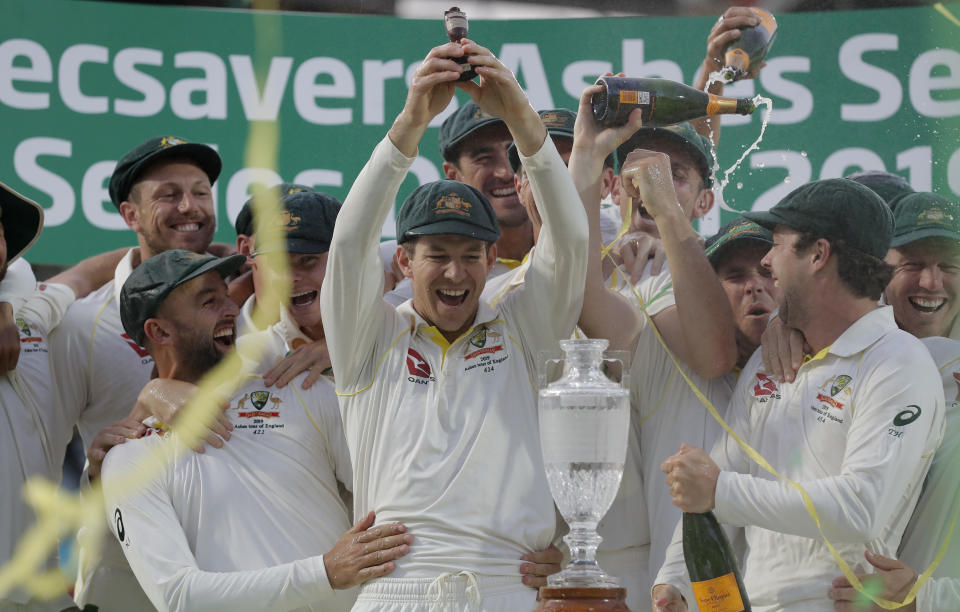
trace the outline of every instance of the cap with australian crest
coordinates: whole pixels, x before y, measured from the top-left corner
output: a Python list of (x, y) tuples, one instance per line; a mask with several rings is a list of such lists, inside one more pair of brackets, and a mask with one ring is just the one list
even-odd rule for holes
[(396, 223), (398, 243), (403, 243), (417, 236), (447, 234), (460, 235), (495, 243), (500, 235), (499, 227), (492, 207), (484, 195), (472, 186), (456, 181), (444, 179), (419, 186), (405, 200), (398, 213)]
[[(285, 183), (274, 188), (283, 209), (277, 217), (268, 221), (284, 231), (287, 252), (298, 254), (319, 254), (329, 251), (336, 219), (342, 203), (334, 197), (305, 186)], [(252, 231), (258, 236), (254, 250), (259, 253), (263, 252), (263, 246), (260, 241), (258, 232), (253, 227)], [(245, 206), (252, 205), (252, 198)]]
[(771, 231), (741, 216), (739, 216), (723, 226), (715, 235), (707, 239), (705, 246), (705, 253), (711, 264), (715, 267), (719, 264), (725, 254), (729, 252), (732, 247), (748, 244), (758, 244), (769, 248), (773, 243)]
[(659, 140), (676, 143), (689, 153), (697, 165), (708, 187), (713, 184), (712, 168), (713, 164), (713, 144), (709, 139), (699, 134), (688, 121), (676, 124), (658, 127), (642, 127), (638, 130), (626, 141), (616, 149), (616, 161), (621, 168), (629, 153), (636, 149), (647, 149), (654, 143)]
[(840, 178), (821, 180), (807, 183), (792, 191), (767, 212), (744, 212), (744, 217), (772, 231), (777, 226), (783, 226), (802, 232), (808, 232), (820, 237), (843, 240), (852, 248), (880, 259), (884, 258), (889, 248), (893, 231), (893, 217), (889, 208), (879, 195), (867, 187), (850, 179)]
[(935, 193), (927, 192), (917, 192), (903, 196), (899, 201), (893, 214), (895, 226), (891, 247), (900, 247), (927, 238), (940, 238), (949, 239), (960, 245), (960, 206), (956, 198), (951, 199)]
[(197, 165), (208, 177), (211, 185), (217, 180), (222, 168), (222, 162), (218, 153), (209, 146), (197, 143), (193, 143), (181, 138), (172, 136), (163, 136), (149, 139), (125, 154), (118, 162), (110, 179), (108, 189), (111, 200), (118, 209), (123, 201), (127, 200), (131, 189), (137, 182), (142, 174), (153, 164), (164, 159), (186, 159)]
[(486, 126), (499, 123), (503, 124), (502, 119), (489, 115), (474, 102), (470, 100), (445, 119), (441, 125), (438, 138), (441, 155), (448, 162), (456, 162), (456, 154), (460, 145), (467, 137)]
[(168, 296), (178, 287), (210, 271), (217, 271), (223, 278), (237, 270), (246, 260), (246, 256), (237, 254), (222, 258), (209, 255), (203, 255), (184, 250), (175, 249), (162, 252), (148, 259), (135, 268), (124, 283), (120, 295), (120, 307), (121, 321), (125, 331), (134, 341), (143, 346), (145, 342), (144, 323), (156, 315), (157, 311)]

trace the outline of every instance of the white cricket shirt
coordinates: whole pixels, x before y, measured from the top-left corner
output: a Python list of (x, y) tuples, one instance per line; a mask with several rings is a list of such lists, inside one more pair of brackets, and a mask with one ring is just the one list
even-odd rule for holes
[[(59, 284), (44, 284), (24, 301), (15, 311), (14, 318), (20, 334), (21, 351), (16, 369), (0, 376), (0, 456), (3, 468), (0, 472), (0, 491), (3, 495), (0, 509), (0, 566), (5, 565), (11, 558), (21, 537), (34, 523), (35, 515), (23, 498), (23, 486), (31, 477), (40, 477), (56, 483), (60, 483), (64, 452), (72, 434), (72, 423), (59, 414), (51, 399), (52, 378), (50, 372), (48, 341), (49, 332), (58, 324), (67, 308), (76, 299), (71, 287)], [(36, 610), (61, 610), (70, 604), (70, 599), (65, 595), (52, 602), (40, 602), (32, 599), (28, 593), (20, 589), (15, 589), (0, 599), (0, 609), (4, 608), (4, 603), (29, 604)], [(47, 561), (48, 570), (56, 567), (58, 555), (54, 554)]]
[[(337, 481), (351, 483), (350, 465), (333, 386), (322, 380), (307, 390), (301, 390), (302, 376), (282, 389), (264, 387), (261, 376), (252, 376), (236, 391), (226, 414), (234, 425), (231, 440), (220, 449), (209, 448), (203, 455), (187, 449), (178, 456), (175, 436), (151, 435), (113, 447), (106, 457), (101, 474), (108, 522), (148, 597), (159, 610), (232, 610), (350, 610), (356, 592), (331, 590), (322, 557), (350, 527), (346, 508), (339, 497)], [(161, 472), (144, 480), (142, 489), (131, 493), (118, 490), (115, 483), (122, 474), (155, 451), (163, 457)]]
[(569, 337), (579, 315), (586, 269), (587, 235), (585, 213), (571, 179), (551, 139), (524, 161), (537, 202), (551, 202), (541, 213), (545, 224), (522, 287), (512, 292), (494, 309), (482, 301), (472, 329), (450, 344), (406, 303), (395, 309), (382, 299), (382, 266), (377, 247), (378, 231), (413, 160), (402, 155), (387, 138), (383, 139), (356, 180), (338, 217), (321, 297), (325, 327), (347, 438), (354, 464), (354, 506), (376, 511), (378, 523), (402, 521), (417, 538), (409, 555), (398, 560), (392, 578), (432, 578), (446, 572), (469, 571), (480, 575), (514, 577), (520, 587), (520, 556), (549, 546), (555, 529), (554, 509), (544, 470), (539, 442), (535, 379), (537, 351), (556, 349), (558, 340)]
[[(863, 548), (894, 557), (942, 433), (944, 421), (943, 392), (939, 374), (927, 349), (915, 338), (897, 327), (890, 307), (880, 307), (859, 318), (835, 342), (802, 365), (794, 383), (778, 383), (763, 371), (761, 351), (754, 353), (740, 377), (728, 410), (728, 424), (785, 476), (803, 485), (813, 500), (825, 534), (856, 573), (866, 572)], [(722, 471), (717, 482), (715, 515), (722, 524), (745, 528), (744, 584), (755, 610), (834, 610), (826, 592), (839, 571), (796, 489), (759, 468), (725, 432), (711, 452)], [(657, 581), (677, 585), (689, 595), (678, 528)]]

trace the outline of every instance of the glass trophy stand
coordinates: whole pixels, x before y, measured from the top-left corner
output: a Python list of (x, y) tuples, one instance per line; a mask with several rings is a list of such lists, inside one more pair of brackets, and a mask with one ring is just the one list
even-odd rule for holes
[[(570, 562), (563, 571), (548, 578), (548, 586), (541, 588), (540, 612), (590, 610), (623, 612), (628, 610), (624, 602), (626, 591), (616, 578), (605, 573), (596, 563), (596, 550), (602, 539), (597, 532), (597, 526), (616, 496), (622, 475), (627, 448), (630, 416), (629, 393), (623, 358), (605, 358), (606, 340), (561, 340), (564, 358), (541, 360), (545, 368), (540, 372), (539, 415), (541, 447), (550, 490), (560, 512), (571, 529), (564, 539), (570, 550)], [(619, 382), (609, 379), (604, 370), (622, 374)], [(561, 370), (563, 375), (549, 384), (550, 374)]]

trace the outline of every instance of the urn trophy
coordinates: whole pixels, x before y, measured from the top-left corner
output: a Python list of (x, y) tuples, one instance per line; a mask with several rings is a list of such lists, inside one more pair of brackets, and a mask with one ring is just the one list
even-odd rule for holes
[[(605, 365), (624, 371), (624, 359), (605, 359), (606, 340), (583, 339), (560, 341), (564, 356), (562, 360), (546, 360), (547, 367), (542, 374), (538, 405), (541, 447), (550, 490), (558, 508), (570, 528), (564, 539), (570, 551), (570, 562), (564, 570), (549, 577), (547, 587), (541, 587), (539, 612), (572, 612), (581, 610), (628, 611), (625, 601), (626, 590), (616, 578), (605, 573), (596, 562), (596, 550), (602, 539), (597, 532), (597, 525), (616, 497), (622, 476), (628, 441), (630, 405), (625, 373), (618, 384), (604, 374)], [(561, 365), (564, 372), (560, 378), (546, 386), (546, 369)]]

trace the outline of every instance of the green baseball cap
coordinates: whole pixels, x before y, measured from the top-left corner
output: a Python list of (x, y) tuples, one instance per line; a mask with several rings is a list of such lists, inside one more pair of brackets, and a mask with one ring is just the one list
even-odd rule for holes
[[(341, 207), (341, 202), (332, 196), (304, 186), (289, 184), (284, 184), (280, 186), (280, 201), (283, 208), (282, 213), (270, 222), (286, 231), (286, 249), (288, 253), (303, 254), (319, 254), (329, 251), (336, 218)], [(256, 252), (263, 252), (258, 238)]]
[[(574, 136), (574, 127), (576, 119), (576, 113), (567, 109), (554, 109), (550, 110), (543, 110), (538, 112), (542, 122), (546, 128), (548, 135), (554, 138), (568, 138), (572, 140)], [(509, 161), (514, 172), (518, 171), (520, 164), (520, 158), (515, 143), (511, 143), (507, 151)]]
[(220, 174), (222, 167), (222, 162), (218, 153), (210, 147), (202, 144), (189, 142), (184, 139), (172, 136), (164, 136), (149, 139), (124, 155), (119, 161), (110, 179), (108, 188), (111, 200), (118, 210), (122, 202), (126, 200), (131, 189), (136, 183), (142, 173), (151, 165), (162, 159), (183, 158), (190, 160), (206, 173), (212, 185)]
[[(244, 203), (235, 220), (234, 225), (237, 235), (253, 236), (256, 230), (253, 217), (253, 199), (252, 197)], [(283, 182), (270, 188), (277, 189), (279, 198), (288, 193), (310, 190), (310, 188), (305, 186), (296, 184)]]
[(38, 238), (42, 230), (43, 220), (43, 209), (39, 204), (23, 196), (4, 184), (0, 182), (0, 221), (2, 225), (7, 248), (7, 264), (11, 263), (28, 249)]
[(439, 145), (442, 156), (447, 161), (452, 163), (456, 161), (454, 154), (460, 143), (468, 136), (485, 126), (503, 122), (500, 118), (494, 117), (486, 113), (474, 102), (470, 100), (442, 122), (439, 133)]
[(120, 311), (123, 328), (134, 341), (143, 347), (145, 340), (143, 326), (146, 321), (155, 315), (158, 309), (172, 291), (181, 285), (210, 271), (217, 271), (223, 278), (238, 269), (246, 260), (246, 256), (239, 254), (221, 258), (209, 255), (201, 255), (185, 250), (175, 249), (162, 252), (143, 262), (133, 270), (123, 285), (120, 296)]
[(770, 230), (779, 225), (831, 239), (841, 239), (857, 250), (881, 259), (885, 256), (889, 248), (893, 230), (893, 215), (880, 196), (867, 187), (849, 179), (840, 178), (820, 180), (808, 183), (792, 191), (767, 212), (743, 212), (744, 217)]
[(925, 238), (936, 237), (948, 238), (960, 242), (960, 205), (956, 199), (952, 200), (938, 194), (927, 192), (916, 192), (902, 197), (893, 213), (895, 226), (891, 247), (899, 247)]
[(496, 242), (501, 234), (493, 208), (483, 194), (472, 186), (456, 181), (444, 179), (419, 186), (405, 200), (399, 211), (396, 222), (398, 243), (402, 243), (413, 237), (424, 235), (453, 234), (475, 238), (489, 242)]
[(699, 134), (688, 121), (676, 124), (660, 127), (643, 127), (638, 130), (625, 142), (617, 148), (616, 153), (618, 172), (629, 153), (636, 149), (650, 149), (651, 141), (662, 140), (675, 142), (687, 150), (696, 162), (707, 186), (712, 186), (713, 182), (712, 170), (713, 162), (713, 144), (709, 139)]
[(762, 244), (768, 247), (773, 244), (771, 231), (743, 217), (739, 216), (725, 225), (714, 235), (707, 239), (705, 246), (705, 253), (712, 266), (716, 267), (729, 248), (735, 245), (742, 245), (748, 242)]
[(884, 171), (874, 170), (864, 170), (849, 175), (846, 177), (870, 188), (885, 200), (894, 209), (894, 200), (905, 194), (916, 192), (902, 176)]

